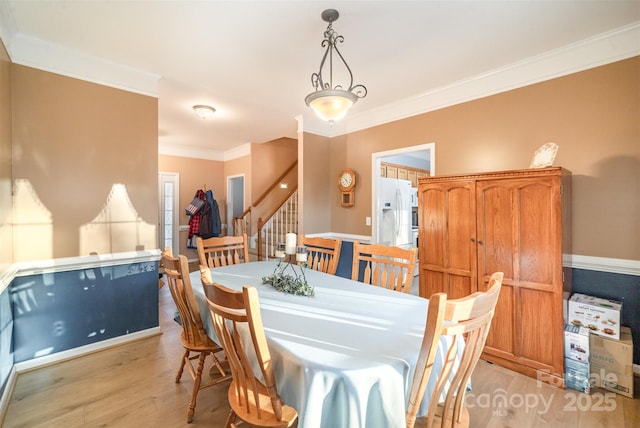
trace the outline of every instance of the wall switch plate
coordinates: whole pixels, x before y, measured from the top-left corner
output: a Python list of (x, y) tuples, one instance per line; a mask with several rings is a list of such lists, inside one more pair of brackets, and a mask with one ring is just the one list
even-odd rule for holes
[(369, 216), (365, 217), (365, 222), (366, 226), (371, 226), (371, 217), (367, 217)]

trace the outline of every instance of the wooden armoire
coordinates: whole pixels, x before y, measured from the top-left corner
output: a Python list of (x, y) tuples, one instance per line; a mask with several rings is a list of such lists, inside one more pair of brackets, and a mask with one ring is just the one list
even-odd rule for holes
[(571, 291), (570, 269), (563, 269), (563, 254), (571, 254), (570, 242), (570, 172), (560, 167), (421, 178), (418, 185), (419, 208), (419, 293), (427, 298), (434, 293), (445, 292), (449, 298), (457, 298), (479, 291), (485, 291), (490, 275), (499, 271), (504, 273), (503, 283), (483, 358), (524, 374), (558, 386), (564, 385), (563, 336), (563, 291)]

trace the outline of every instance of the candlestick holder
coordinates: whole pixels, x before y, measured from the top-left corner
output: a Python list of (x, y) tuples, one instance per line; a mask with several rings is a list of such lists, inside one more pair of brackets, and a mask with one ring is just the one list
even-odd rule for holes
[[(314, 296), (314, 288), (308, 284), (304, 271), (307, 265), (307, 249), (303, 246), (296, 246), (292, 244), (290, 236), (295, 234), (287, 234), (287, 243), (281, 243), (277, 244), (275, 254), (279, 261), (271, 275), (262, 277), (262, 282), (270, 285), (279, 291), (295, 295)], [(299, 268), (299, 272), (295, 269)]]

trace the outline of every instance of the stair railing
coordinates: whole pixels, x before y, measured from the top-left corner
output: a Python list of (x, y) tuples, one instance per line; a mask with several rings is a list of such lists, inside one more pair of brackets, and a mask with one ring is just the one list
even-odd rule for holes
[(286, 239), (286, 233), (298, 233), (298, 215), (297, 184), (272, 213), (265, 216), (266, 221), (259, 217), (257, 224), (257, 234), (258, 240), (257, 244), (258, 250), (258, 260), (268, 260), (274, 257), (277, 243), (284, 243)]
[(279, 185), (297, 166), (298, 162), (296, 160), (260, 195), (240, 216), (234, 217), (232, 223), (233, 233), (236, 237), (245, 233), (249, 236), (253, 236), (252, 225), (254, 223), (252, 218), (253, 212), (259, 204), (269, 196)]

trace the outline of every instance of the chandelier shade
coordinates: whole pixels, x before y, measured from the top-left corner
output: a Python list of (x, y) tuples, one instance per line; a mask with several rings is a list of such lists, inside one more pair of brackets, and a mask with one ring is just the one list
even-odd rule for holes
[(306, 104), (312, 108), (318, 117), (326, 121), (336, 121), (342, 119), (351, 107), (358, 99), (357, 95), (351, 92), (339, 89), (330, 90), (328, 89), (314, 92), (308, 95), (305, 100)]
[(206, 105), (195, 105), (192, 107), (196, 114), (202, 119), (206, 119), (214, 117), (214, 115), (216, 111), (216, 109), (210, 106)]
[[(353, 75), (349, 66), (337, 47), (337, 43), (342, 43), (345, 39), (333, 30), (332, 23), (339, 17), (339, 13), (333, 9), (329, 9), (322, 12), (322, 19), (328, 23), (321, 46), (325, 48), (318, 72), (311, 75), (311, 80), (315, 91), (306, 96), (305, 103), (312, 108), (318, 117), (330, 123), (342, 119), (357, 100), (366, 96), (367, 90), (365, 85), (353, 85)], [(348, 81), (343, 85), (333, 83), (334, 73), (334, 56), (341, 61), (345, 70), (341, 75), (348, 77)], [(327, 81), (323, 76), (324, 71), (328, 72), (329, 79)]]

